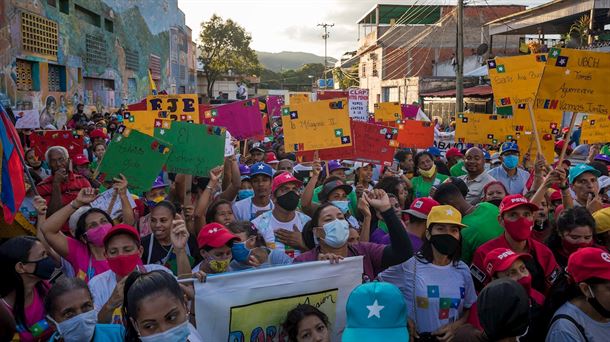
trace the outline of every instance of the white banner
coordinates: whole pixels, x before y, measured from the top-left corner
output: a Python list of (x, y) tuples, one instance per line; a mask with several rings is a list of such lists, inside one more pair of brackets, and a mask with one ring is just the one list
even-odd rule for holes
[(40, 124), (39, 120), (40, 114), (37, 110), (15, 110), (14, 113), (16, 119), (15, 128), (22, 129), (28, 128), (31, 129), (36, 129), (40, 128)]
[(205, 341), (226, 341), (237, 342), (260, 341), (286, 341), (286, 335), (281, 328), (281, 324), (285, 319), (287, 312), (299, 304), (307, 303), (317, 307), (328, 316), (332, 329), (331, 341), (339, 341), (340, 333), (346, 325), (345, 309), (348, 296), (355, 287), (362, 283), (363, 256), (345, 258), (339, 264), (331, 264), (327, 261), (310, 262), (209, 276), (205, 283), (195, 282), (195, 313), (197, 321), (197, 329)]
[(350, 88), (348, 95), (348, 100), (349, 116), (355, 120), (368, 121), (368, 107), (369, 93), (368, 89)]

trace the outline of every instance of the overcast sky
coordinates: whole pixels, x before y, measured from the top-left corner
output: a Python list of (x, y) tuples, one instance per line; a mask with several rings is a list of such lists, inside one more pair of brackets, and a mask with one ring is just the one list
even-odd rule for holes
[[(352, 51), (357, 48), (358, 30), (357, 21), (377, 3), (390, 4), (455, 4), (456, 0), (387, 0), (383, 1), (365, 0), (178, 0), (179, 7), (186, 14), (186, 23), (193, 31), (193, 39), (196, 40), (199, 35), (201, 22), (207, 20), (215, 13), (226, 19), (231, 18), (245, 28), (253, 37), (252, 47), (256, 50), (269, 52), (292, 51), (311, 52), (322, 56), (324, 52), (323, 29), (316, 26), (321, 23), (336, 24), (330, 30), (330, 37), (328, 41), (328, 55), (337, 58), (347, 51)], [(550, 2), (542, 0), (466, 0), (466, 3), (479, 5), (494, 4), (513, 4), (530, 6)]]

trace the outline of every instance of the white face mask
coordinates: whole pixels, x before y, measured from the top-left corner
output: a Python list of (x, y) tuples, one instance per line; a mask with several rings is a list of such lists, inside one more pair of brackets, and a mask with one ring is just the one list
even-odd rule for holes
[(57, 327), (57, 331), (61, 336), (65, 342), (71, 342), (90, 341), (94, 334), (97, 321), (97, 313), (95, 310), (91, 310), (80, 314), (62, 322), (58, 323), (49, 316), (47, 316), (47, 319), (54, 323)]
[(142, 342), (182, 342), (186, 341), (190, 333), (188, 318), (185, 322), (163, 332), (147, 336), (141, 336), (139, 337)]
[(337, 248), (341, 247), (346, 244), (349, 237), (349, 223), (344, 219), (336, 219), (323, 225), (323, 228), (325, 232), (324, 242), (328, 245), (333, 248)]

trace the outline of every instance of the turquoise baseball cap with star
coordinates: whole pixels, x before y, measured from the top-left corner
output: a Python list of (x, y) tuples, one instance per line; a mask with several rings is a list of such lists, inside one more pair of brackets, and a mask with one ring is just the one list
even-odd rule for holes
[(601, 176), (600, 175), (600, 171), (589, 165), (582, 163), (577, 165), (570, 168), (568, 178), (569, 184), (573, 184), (577, 177), (578, 177), (584, 173), (589, 172), (593, 174), (597, 177)]
[(403, 295), (397, 287), (389, 283), (383, 282), (370, 282), (358, 286), (353, 290), (348, 299), (346, 311), (347, 315), (347, 324), (342, 336), (342, 341), (346, 342), (365, 341), (369, 342), (374, 341), (409, 341), (409, 334), (407, 328), (407, 307)]

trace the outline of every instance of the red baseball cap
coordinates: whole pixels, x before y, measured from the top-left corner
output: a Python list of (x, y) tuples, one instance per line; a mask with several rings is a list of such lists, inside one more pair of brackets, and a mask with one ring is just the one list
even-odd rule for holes
[(553, 190), (553, 191), (550, 196), (550, 201), (560, 201), (562, 200), (562, 196), (561, 191), (557, 190)]
[(274, 152), (268, 152), (266, 155), (265, 163), (270, 164), (279, 163), (279, 162)]
[(501, 216), (505, 212), (515, 208), (519, 206), (526, 206), (533, 211), (539, 210), (539, 207), (535, 204), (529, 202), (527, 198), (520, 194), (514, 194), (505, 197), (501, 202), (499, 208), (499, 212)]
[(484, 263), (483, 264), (488, 275), (488, 276), (492, 277), (495, 273), (507, 270), (516, 260), (520, 258), (525, 261), (532, 258), (531, 254), (523, 253), (516, 253), (510, 249), (506, 248), (496, 248), (487, 253), (484, 259)]
[(214, 248), (225, 246), (229, 241), (236, 240), (240, 239), (227, 230), (222, 224), (218, 223), (209, 223), (202, 227), (197, 237), (197, 242), (200, 249), (206, 246), (210, 246)]
[(459, 149), (458, 149), (454, 147), (447, 150), (445, 155), (447, 158), (451, 157), (460, 156), (458, 157), (462, 157), (464, 156)]
[(78, 166), (86, 164), (90, 163), (89, 162), (88, 158), (84, 155), (82, 154), (78, 154), (73, 158), (74, 164)]
[(419, 218), (423, 219), (427, 219), (428, 215), (433, 207), (441, 204), (429, 197), (423, 197), (421, 198), (416, 198), (411, 204), (409, 209), (402, 211), (404, 212)]
[(100, 129), (94, 129), (89, 135), (91, 139), (100, 138), (106, 139), (107, 137), (107, 135)]
[(276, 193), (275, 192), (278, 188), (284, 184), (293, 182), (298, 184), (300, 187), (302, 184), (302, 182), (293, 176), (291, 173), (287, 172), (282, 172), (273, 178), (272, 187), (272, 193)]
[(606, 280), (610, 280), (610, 254), (602, 249), (594, 247), (587, 247), (579, 249), (570, 255), (566, 270), (576, 283), (579, 283), (591, 278), (598, 278)]
[(121, 223), (121, 224), (114, 225), (105, 235), (103, 241), (105, 245), (113, 236), (120, 234), (126, 234), (130, 235), (135, 238), (138, 242), (139, 243), (141, 242), (140, 235), (138, 231), (135, 227), (125, 224)]

